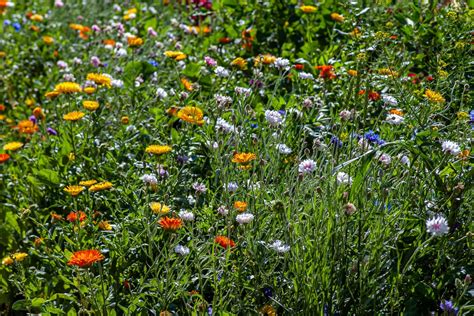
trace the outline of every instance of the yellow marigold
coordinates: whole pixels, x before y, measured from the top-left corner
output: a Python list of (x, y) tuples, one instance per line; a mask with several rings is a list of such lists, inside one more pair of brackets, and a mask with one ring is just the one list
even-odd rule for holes
[(90, 87), (86, 87), (83, 89), (83, 93), (84, 91), (85, 93), (90, 95), (91, 94), (95, 92), (96, 90), (96, 88), (94, 87), (88, 86)]
[(39, 127), (33, 121), (29, 120), (21, 120), (15, 128), (19, 130), (17, 131), (21, 134), (33, 134), (39, 130)]
[(337, 13), (332, 13), (330, 16), (332, 20), (336, 21), (337, 22), (343, 22), (345, 18), (341, 15)]
[(242, 70), (248, 69), (247, 68), (247, 61), (241, 57), (236, 57), (231, 63), (231, 65), (236, 67)]
[(171, 146), (165, 145), (151, 145), (146, 148), (146, 152), (158, 155), (164, 154), (169, 152), (172, 150)]
[(112, 230), (112, 227), (108, 221), (100, 221), (98, 225), (101, 230), (104, 230), (108, 231)]
[(68, 159), (71, 161), (74, 161), (75, 159), (76, 158), (74, 153), (72, 152), (71, 151), (68, 155)]
[(67, 121), (77, 121), (84, 117), (85, 115), (85, 113), (78, 111), (74, 111), (63, 115), (63, 119)]
[(96, 192), (109, 189), (113, 187), (113, 184), (110, 182), (102, 182), (93, 185), (89, 187), (89, 191), (92, 192)]
[(90, 111), (94, 111), (98, 109), (99, 107), (99, 103), (96, 101), (83, 101), (83, 107), (88, 110)]
[(235, 209), (236, 209), (240, 212), (244, 212), (247, 209), (248, 203), (247, 203), (243, 201), (235, 201), (233, 205)]
[(355, 70), (348, 70), (347, 72), (349, 75), (354, 77), (358, 75), (358, 72)]
[(272, 64), (276, 61), (276, 57), (270, 54), (263, 54), (265, 55), (260, 55), (254, 58), (254, 66), (258, 66), (261, 62), (262, 63), (267, 65)]
[(43, 16), (42, 16), (38, 14), (34, 14), (30, 16), (30, 20), (37, 22), (39, 22), (43, 21)]
[(2, 260), (2, 264), (5, 265), (10, 265), (14, 263), (15, 261), (20, 262), (24, 260), (28, 255), (27, 253), (22, 252), (18, 252), (6, 257)]
[(94, 180), (89, 180), (81, 181), (80, 180), (79, 185), (87, 187), (89, 187), (97, 183), (97, 180), (93, 179)]
[(305, 13), (313, 13), (317, 11), (317, 7), (308, 5), (302, 5), (304, 6), (300, 6), (300, 10)]
[(193, 86), (191, 82), (185, 78), (181, 78), (181, 82), (184, 86), (186, 90), (191, 91), (193, 90)]
[(82, 90), (79, 84), (72, 82), (64, 82), (56, 85), (54, 90), (57, 92), (64, 94), (74, 93), (79, 92)]
[(166, 214), (170, 212), (170, 207), (167, 206), (167, 205), (157, 202), (152, 202), (149, 204), (152, 211), (156, 214)]
[(71, 185), (64, 188), (64, 191), (68, 193), (72, 196), (76, 196), (80, 194), (85, 188), (82, 186), (75, 185)]
[(128, 124), (129, 124), (129, 117), (127, 116), (122, 116), (121, 119), (121, 123), (125, 125)]
[(247, 164), (252, 161), (256, 159), (256, 155), (253, 153), (247, 153), (243, 152), (241, 153), (236, 153), (233, 155), (232, 162), (240, 164)]
[(187, 55), (180, 51), (165, 51), (164, 54), (165, 56), (178, 61), (186, 58), (187, 56)]
[(55, 98), (60, 95), (60, 92), (58, 91), (49, 91), (51, 92), (46, 92), (45, 95), (45, 97), (51, 99)]
[(30, 97), (31, 98), (28, 98), (25, 100), (25, 104), (29, 107), (31, 107), (35, 104), (35, 100), (34, 99)]
[(45, 44), (50, 45), (54, 43), (54, 38), (50, 36), (43, 36), (42, 39)]
[(89, 80), (93, 81), (97, 84), (101, 84), (99, 85), (110, 87), (111, 85), (111, 80), (112, 80), (110, 76), (104, 74), (92, 73), (88, 73), (86, 79)]
[(127, 39), (128, 45), (131, 47), (137, 47), (143, 45), (144, 42), (142, 38), (134, 36), (129, 36)]
[(395, 71), (389, 68), (382, 68), (378, 70), (378, 73), (382, 75), (386, 75), (392, 77), (397, 77), (399, 76), (398, 72)]
[(178, 111), (177, 116), (178, 118), (187, 122), (195, 124), (200, 125), (204, 124), (203, 116), (204, 117), (202, 110), (200, 108), (192, 106), (187, 106)]
[(21, 142), (11, 142), (4, 145), (3, 148), (5, 150), (15, 151), (23, 147), (24, 144)]
[(430, 101), (436, 103), (444, 103), (445, 101), (444, 97), (438, 92), (428, 89), (425, 92), (424, 96)]

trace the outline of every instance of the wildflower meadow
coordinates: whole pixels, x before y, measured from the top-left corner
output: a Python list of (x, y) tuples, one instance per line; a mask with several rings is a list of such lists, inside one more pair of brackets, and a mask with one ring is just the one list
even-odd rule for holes
[(474, 314), (473, 132), (474, 128), (473, 83), (474, 1), (448, 0), (360, 1), (324, 0), (187, 0), (131, 1), (52, 0), (0, 1), (0, 315), (470, 315)]

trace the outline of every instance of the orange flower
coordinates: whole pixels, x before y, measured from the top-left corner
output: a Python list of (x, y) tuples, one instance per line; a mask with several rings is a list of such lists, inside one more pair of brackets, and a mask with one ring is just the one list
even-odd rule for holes
[(116, 43), (116, 41), (112, 39), (105, 39), (104, 41), (103, 39), (103, 44), (106, 46), (110, 46), (114, 47)]
[(0, 163), (3, 163), (9, 160), (10, 159), (10, 155), (5, 153), (0, 153)]
[(191, 82), (185, 78), (181, 78), (181, 82), (184, 86), (186, 90), (191, 91), (193, 90), (193, 87)]
[(233, 206), (240, 212), (244, 212), (247, 209), (248, 203), (247, 203), (243, 201), (236, 201)]
[(14, 127), (15, 128), (19, 130), (17, 131), (21, 134), (33, 134), (38, 131), (39, 128), (38, 127), (35, 123), (29, 120), (23, 120), (19, 122), (18, 126)]
[(63, 217), (61, 215), (57, 214), (54, 212), (52, 212), (51, 215), (53, 221), (58, 221), (63, 219)]
[(183, 223), (181, 219), (179, 218), (162, 217), (158, 222), (158, 223), (164, 230), (169, 231), (175, 231), (182, 227)]
[(104, 257), (99, 250), (80, 250), (82, 251), (77, 251), (73, 253), (73, 254), (68, 262), (68, 265), (74, 265), (82, 268), (84, 267), (88, 267), (97, 262), (101, 261), (105, 258)]
[(128, 45), (131, 47), (137, 47), (143, 45), (144, 42), (143, 39), (135, 36), (129, 36), (127, 39)]
[(235, 242), (227, 237), (225, 236), (216, 236), (214, 241), (218, 244), (224, 248), (231, 248), (235, 247)]
[(32, 112), (35, 117), (35, 118), (40, 119), (38, 118), (44, 119), (45, 117), (44, 113), (43, 112), (41, 107), (37, 107), (33, 109), (33, 112)]
[(224, 37), (219, 39), (219, 43), (223, 44), (227, 44), (233, 41), (232, 40), (232, 39), (228, 37)]
[(253, 153), (248, 153), (242, 152), (244, 153), (235, 153), (233, 157), (232, 162), (242, 164), (247, 164), (251, 161), (256, 159), (256, 155)]
[(391, 114), (394, 114), (399, 116), (403, 116), (404, 115), (403, 111), (402, 111), (398, 109), (392, 109), (388, 112)]
[(330, 18), (331, 16), (331, 19), (337, 22), (344, 22), (344, 17), (341, 15), (337, 13), (331, 13)]
[(54, 38), (50, 36), (43, 36), (42, 38), (44, 43), (47, 45), (50, 45), (54, 43)]
[(333, 73), (333, 66), (329, 65), (323, 65), (321, 66), (316, 66), (315, 68), (318, 70), (320, 70), (320, 77), (326, 79), (334, 79), (336, 76), (337, 75)]
[(369, 100), (374, 101), (376, 101), (380, 99), (380, 94), (378, 92), (374, 91), (369, 91), (369, 95), (368, 96)]
[(73, 222), (79, 221), (80, 222), (85, 221), (83, 220), (87, 219), (87, 215), (82, 211), (75, 212), (71, 211), (66, 218), (68, 221)]
[(199, 125), (203, 125), (204, 123), (203, 117), (204, 117), (202, 110), (200, 108), (192, 106), (187, 106), (182, 109), (178, 111), (176, 115), (178, 118), (187, 122)]

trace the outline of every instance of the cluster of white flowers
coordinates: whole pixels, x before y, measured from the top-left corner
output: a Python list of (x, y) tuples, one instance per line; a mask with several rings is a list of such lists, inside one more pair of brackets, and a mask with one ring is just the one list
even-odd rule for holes
[(281, 114), (277, 111), (270, 110), (266, 110), (265, 113), (265, 117), (270, 126), (276, 127), (277, 126), (281, 125), (282, 121), (283, 123), (283, 118)]
[(457, 143), (450, 141), (444, 141), (442, 144), (442, 151), (446, 153), (450, 154), (454, 156), (458, 155), (461, 151), (460, 147)]
[(254, 220), (254, 215), (250, 213), (243, 213), (236, 216), (236, 221), (240, 224), (247, 224)]

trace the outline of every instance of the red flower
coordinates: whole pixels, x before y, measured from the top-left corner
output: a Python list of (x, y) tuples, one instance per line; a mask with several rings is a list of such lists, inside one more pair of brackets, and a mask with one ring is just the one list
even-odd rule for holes
[(294, 67), (296, 70), (303, 70), (304, 69), (304, 65), (302, 64), (295, 64)]
[(223, 44), (227, 44), (233, 41), (232, 40), (232, 39), (228, 37), (224, 37), (219, 39), (219, 43)]
[(10, 155), (6, 153), (1, 153), (0, 156), (0, 163), (3, 163), (10, 159)]
[(225, 236), (223, 236), (219, 235), (221, 236), (216, 236), (214, 241), (224, 248), (231, 248), (235, 247), (235, 242), (227, 237)]
[(74, 252), (72, 256), (68, 262), (68, 265), (74, 265), (82, 268), (83, 267), (88, 267), (92, 265), (93, 263), (101, 261), (105, 258), (104, 257), (99, 250), (80, 250), (82, 251), (78, 251)]
[(369, 100), (374, 101), (376, 101), (380, 99), (380, 94), (378, 92), (374, 91), (369, 91), (369, 92), (368, 96)]
[(333, 70), (333, 66), (329, 65), (324, 65), (320, 66), (316, 66), (315, 68), (318, 70), (320, 70), (320, 77), (326, 79), (332, 79), (336, 78), (336, 74), (331, 70)]
[(71, 211), (66, 218), (67, 220), (71, 222), (75, 222), (79, 220), (79, 222), (80, 222), (84, 221), (87, 217), (87, 215), (82, 211), (75, 212)]

